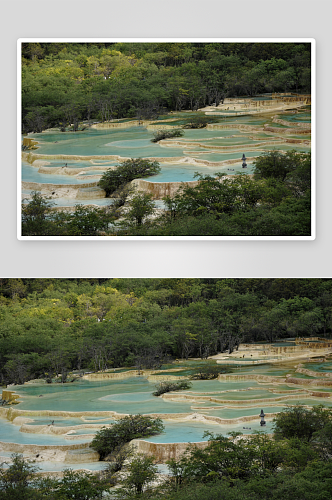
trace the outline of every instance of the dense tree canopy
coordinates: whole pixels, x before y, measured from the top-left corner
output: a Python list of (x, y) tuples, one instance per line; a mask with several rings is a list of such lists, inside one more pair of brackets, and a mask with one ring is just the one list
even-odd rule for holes
[(274, 341), (283, 338), (301, 336), (331, 336), (332, 326), (332, 283), (329, 279), (105, 279), (0, 279), (0, 378), (3, 383), (21, 383), (31, 378), (43, 377), (50, 381), (71, 379), (73, 370), (102, 370), (124, 366), (135, 366), (139, 369), (160, 367), (168, 358), (206, 357), (224, 351), (232, 352), (241, 342)]
[(224, 98), (266, 92), (310, 92), (310, 75), (311, 63), (310, 44), (301, 43), (140, 43), (22, 43), (22, 124), (24, 132), (39, 132), (53, 126), (59, 126), (64, 130), (70, 126), (76, 131), (79, 127), (79, 122), (83, 120), (106, 120), (125, 117), (154, 118), (166, 110), (196, 109), (214, 103), (219, 104)]

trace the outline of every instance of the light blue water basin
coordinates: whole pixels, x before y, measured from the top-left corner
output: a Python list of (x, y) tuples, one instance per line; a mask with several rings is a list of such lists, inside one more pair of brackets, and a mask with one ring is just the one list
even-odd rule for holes
[(246, 401), (258, 399), (272, 399), (278, 397), (265, 389), (258, 390), (239, 391), (229, 392), (222, 394), (212, 394), (211, 397), (216, 400), (223, 404), (223, 401)]
[(155, 396), (153, 396), (151, 392), (134, 392), (136, 393), (114, 394), (110, 396), (105, 396), (101, 398), (106, 401), (111, 401), (117, 403), (139, 403), (153, 401), (155, 400)]
[(186, 182), (195, 180), (195, 174), (196, 172), (202, 175), (207, 175), (214, 176), (220, 174), (233, 175), (239, 173), (253, 173), (254, 167), (249, 163), (247, 168), (244, 170), (239, 162), (239, 165), (229, 165), (221, 167), (211, 166), (184, 165), (182, 164), (175, 165), (165, 164), (161, 166), (161, 171), (159, 174), (143, 179), (152, 182)]
[[(229, 136), (242, 134), (240, 130), (235, 128), (211, 129), (207, 129), (186, 129), (184, 132), (184, 136), (177, 138), (172, 139), (174, 140), (184, 142), (191, 141), (198, 142), (202, 142), (208, 144), (213, 140), (222, 137), (229, 138)], [(205, 140), (210, 138), (211, 140)]]
[(206, 392), (236, 390), (247, 389), (253, 387), (259, 387), (257, 382), (254, 380), (249, 380), (245, 381), (241, 380), (237, 381), (231, 380), (226, 380), (220, 379), (222, 380), (196, 380), (192, 381), (192, 387), (189, 391), (198, 392)]
[[(237, 432), (241, 432), (244, 434), (249, 434), (262, 429), (261, 428), (259, 422), (260, 421), (247, 423), (222, 425), (223, 424), (215, 424), (208, 422), (198, 422), (188, 421), (184, 423), (175, 423), (165, 422), (165, 433), (160, 434), (149, 438), (144, 438), (144, 440), (155, 443), (190, 443), (207, 441), (209, 437), (203, 437), (205, 431), (215, 434), (220, 434), (225, 436), (230, 432), (234, 431)], [(271, 424), (263, 429), (267, 432), (271, 432)], [(244, 426), (248, 429), (243, 429)]]
[[(190, 403), (183, 402), (179, 403), (173, 403), (167, 402), (160, 398), (151, 397), (149, 401), (136, 402), (136, 392), (152, 393), (154, 389), (154, 383), (150, 383), (144, 378), (135, 377), (119, 381), (102, 381), (98, 382), (82, 381), (76, 382), (68, 385), (64, 384), (15, 386), (16, 392), (22, 396), (22, 402), (19, 406), (20, 409), (41, 410), (86, 411), (116, 411), (122, 413), (174, 413), (178, 412), (183, 413), (190, 412)], [(123, 401), (116, 402), (112, 401), (112, 395), (122, 395), (128, 394), (127, 401)], [(41, 393), (44, 397), (38, 397)]]
[[(59, 462), (46, 461), (44, 462), (35, 462), (34, 466), (38, 467), (37, 472), (60, 472), (66, 469), (78, 470), (97, 471), (101, 471), (105, 469), (108, 463), (102, 461), (98, 462), (84, 463), (75, 463), (65, 462), (67, 463)], [(10, 464), (11, 463), (10, 456), (13, 454), (9, 454), (9, 459), (6, 461)], [(2, 451), (1, 453), (2, 457), (3, 455)]]
[(114, 419), (110, 418), (101, 418), (101, 420), (95, 419), (89, 420), (84, 417), (82, 418), (52, 417), (53, 416), (48, 417), (42, 416), (34, 416), (28, 418), (33, 418), (33, 422), (28, 422), (24, 425), (30, 425), (34, 426), (39, 425), (48, 425), (46, 426), (52, 425), (55, 427), (62, 427), (84, 425), (88, 426), (93, 425), (99, 424), (98, 425), (108, 424), (114, 422)]
[(58, 132), (44, 132), (40, 134), (31, 134), (30, 137), (40, 142), (36, 151), (39, 154), (46, 154), (50, 155), (55, 154), (94, 156), (97, 155), (117, 155), (130, 158), (160, 156), (181, 156), (177, 149), (169, 148), (161, 148), (158, 144), (150, 142), (153, 137), (153, 133), (142, 127), (131, 127), (127, 129), (120, 129), (100, 130), (90, 129), (76, 134), (69, 132), (62, 133)]
[[(235, 153), (215, 152), (200, 154), (197, 158), (214, 162), (218, 162), (227, 160), (232, 159), (242, 161), (242, 155), (245, 154), (246, 158), (250, 158), (262, 155), (262, 151), (243, 151)], [(186, 156), (195, 156), (195, 153), (188, 152)], [(229, 168), (235, 168), (231, 165), (228, 165)]]
[[(68, 159), (62, 160), (56, 160), (48, 159), (46, 160), (42, 159), (37, 161), (45, 162), (45, 165), (43, 165), (43, 168), (53, 168), (57, 167), (60, 168), (64, 167), (68, 168), (77, 169), (82, 168), (82, 170), (86, 168), (91, 168), (95, 166), (105, 167), (105, 169), (109, 166), (113, 166), (118, 165), (118, 161), (105, 160), (103, 164), (102, 161), (94, 160), (66, 160)], [(104, 171), (100, 170), (98, 172), (102, 173)], [(39, 168), (39, 166), (33, 168)]]
[(292, 406), (295, 405), (304, 405), (313, 406), (322, 405), (325, 407), (331, 408), (332, 406), (332, 400), (327, 398), (319, 398), (314, 397), (310, 398), (301, 398), (295, 401), (290, 401), (288, 404)]
[(275, 376), (285, 377), (289, 373), (293, 374), (295, 370), (294, 368), (288, 368), (284, 366), (270, 366), (266, 364), (264, 365), (243, 365), (239, 367), (236, 373), (239, 375), (254, 374), (260, 375)]
[(311, 123), (311, 113), (307, 112), (298, 112), (300, 113), (290, 114), (282, 114), (278, 115), (278, 118), (287, 121), (292, 122)]
[(80, 184), (89, 182), (85, 179), (80, 179), (79, 177), (75, 176), (48, 174), (39, 173), (37, 168), (34, 167), (24, 161), (22, 163), (22, 181), (28, 182), (32, 182), (50, 184)]
[(265, 118), (249, 115), (244, 115), (242, 116), (238, 116), (235, 118), (231, 119), (231, 117), (224, 117), (224, 119), (221, 123), (224, 125), (231, 124), (251, 125), (260, 127), (264, 125), (266, 123), (271, 124), (273, 119), (269, 118)]
[[(232, 419), (239, 418), (247, 416), (257, 416), (257, 422), (260, 420), (259, 417), (261, 409), (263, 409), (265, 413), (277, 413), (287, 406), (287, 403), (281, 402), (280, 404), (272, 406), (270, 405), (261, 404), (251, 408), (250, 407), (244, 408), (226, 408), (226, 407), (214, 410), (212, 409), (208, 412), (213, 416), (218, 417), (224, 419)], [(253, 421), (250, 421), (239, 424), (246, 427), (248, 426), (250, 427)], [(200, 412), (205, 412), (206, 410), (201, 409)]]
[(101, 171), (85, 171), (87, 172), (82, 172), (79, 174), (77, 174), (81, 177), (82, 176), (99, 176), (99, 177), (103, 175), (103, 172)]
[(291, 346), (295, 346), (296, 344), (293, 340), (293, 342), (291, 341), (287, 341), (289, 342), (277, 342), (271, 345), (274, 347), (278, 347)]
[[(49, 201), (55, 205), (53, 206), (69, 207), (73, 207), (78, 204), (83, 205), (95, 205), (99, 207), (112, 205), (113, 201), (111, 198), (101, 198), (92, 199), (94, 198), (81, 200), (77, 199), (56, 198)], [(28, 198), (22, 202), (24, 203), (22, 204), (28, 204), (29, 202)], [(25, 193), (25, 194), (29, 194), (32, 192), (27, 192), (29, 193)]]
[[(35, 416), (37, 417), (33, 417), (33, 422), (29, 422), (25, 425), (37, 426), (35, 425), (53, 425), (56, 427), (62, 427), (80, 425), (84, 423), (80, 418), (72, 418), (50, 417), (44, 418), (46, 417), (41, 417)], [(88, 422), (87, 425), (89, 425)]]
[(270, 151), (275, 150), (277, 151), (282, 150), (284, 151), (295, 150), (299, 152), (303, 152), (307, 153), (311, 151), (311, 149), (309, 146), (305, 146), (300, 144), (293, 144), (285, 145), (287, 144), (283, 144), (277, 147), (268, 146), (264, 146), (260, 149), (262, 149), (265, 151)]
[[(83, 429), (79, 429), (75, 430), (75, 434), (71, 434), (74, 435), (81, 435), (90, 434), (95, 435), (98, 430), (99, 429), (90, 429), (87, 428)], [(105, 424), (106, 426), (106, 423)]]
[(66, 438), (62, 435), (40, 434), (33, 434), (20, 432), (19, 427), (13, 424), (9, 421), (0, 417), (0, 442), (9, 442), (23, 444), (50, 445), (66, 445), (89, 442), (93, 437), (75, 439), (74, 441)]
[(325, 361), (327, 362), (319, 363), (321, 362), (311, 363), (313, 362), (308, 363), (304, 363), (304, 368), (315, 371), (320, 372), (332, 372), (332, 361)]
[(48, 472), (53, 472), (62, 471), (66, 469), (78, 470), (97, 471), (103, 471), (108, 464), (102, 461), (98, 462), (84, 463), (72, 463), (68, 462), (64, 463), (60, 462), (56, 462), (46, 461), (48, 462), (37, 463), (38, 467), (40, 467), (41, 471)]

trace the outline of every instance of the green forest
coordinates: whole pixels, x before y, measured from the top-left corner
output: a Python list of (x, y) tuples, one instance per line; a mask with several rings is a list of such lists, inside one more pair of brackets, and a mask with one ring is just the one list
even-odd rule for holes
[(22, 133), (39, 132), (51, 127), (59, 127), (64, 130), (71, 124), (76, 131), (81, 121), (104, 121), (116, 118), (141, 118), (153, 119), (168, 111), (194, 110), (214, 103), (218, 105), (225, 97), (248, 96), (269, 92), (293, 92), (310, 93), (311, 71), (311, 59), (310, 44), (302, 43), (150, 43), (22, 43)]
[(82, 371), (102, 371), (110, 368), (129, 367), (157, 369), (177, 358), (187, 359), (194, 357), (202, 359), (221, 352), (232, 352), (242, 343), (263, 341), (272, 342), (285, 338), (301, 336), (332, 337), (332, 279), (205, 279), (201, 278), (185, 279), (119, 279), (2, 279), (0, 282), (0, 379), (2, 384), (21, 384), (30, 379), (44, 378), (51, 382), (71, 380)]

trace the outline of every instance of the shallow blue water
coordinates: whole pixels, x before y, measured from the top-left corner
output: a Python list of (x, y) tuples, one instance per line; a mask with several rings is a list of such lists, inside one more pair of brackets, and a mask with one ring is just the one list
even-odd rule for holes
[[(205, 166), (161, 164), (161, 172), (157, 175), (146, 179), (152, 182), (185, 182), (194, 180), (195, 173), (212, 175), (220, 173), (231, 175), (238, 173), (252, 174), (254, 170), (252, 163), (248, 163), (248, 169), (242, 169), (242, 153), (249, 159), (261, 155), (265, 151), (274, 149), (310, 151), (310, 148), (297, 145), (260, 146), (258, 141), (254, 141), (248, 137), (258, 133), (250, 131), (241, 131), (235, 128), (217, 129), (185, 129), (183, 137), (175, 138), (181, 145), (168, 147), (150, 142), (155, 132), (147, 130), (144, 126), (122, 129), (107, 129), (103, 130), (89, 129), (82, 132), (66, 132), (48, 131), (38, 134), (32, 134), (28, 136), (40, 142), (36, 154), (54, 155), (58, 154), (90, 156), (103, 155), (116, 155), (122, 158), (161, 157), (189, 157), (217, 162), (232, 159), (240, 160), (238, 164), (224, 167), (209, 167)], [(79, 184), (98, 181), (98, 176), (102, 175), (102, 171), (87, 171), (84, 179), (79, 175), (75, 176), (59, 175), (38, 173), (38, 169), (23, 161), (22, 168), (22, 181), (52, 184)], [(93, 159), (94, 160), (49, 160), (49, 167), (60, 167), (66, 164), (68, 168), (83, 168), (95, 165), (110, 166), (118, 165), (118, 161)], [(266, 118), (247, 116), (239, 116), (235, 118), (220, 119), (222, 126), (241, 124), (261, 126), (265, 123), (271, 124), (271, 118)], [(239, 153), (219, 152), (212, 152), (199, 146), (199, 142), (211, 146), (232, 146), (247, 144), (248, 150)], [(172, 116), (181, 120), (186, 119), (196, 113), (183, 113), (172, 114)], [(55, 201), (57, 206), (72, 206), (77, 202), (62, 200)], [(93, 203), (100, 206), (110, 204), (106, 201), (97, 198)], [(92, 203), (92, 198), (78, 201), (84, 205)], [(251, 144), (258, 144), (261, 151), (256, 151), (251, 148)], [(296, 120), (296, 115), (285, 115), (289, 121)], [(270, 136), (266, 133), (260, 132), (261, 136), (268, 140)], [(306, 110), (305, 119), (310, 119), (310, 114)], [(188, 141), (194, 141), (192, 145), (185, 147)], [(258, 98), (266, 98), (266, 95)]]
[(86, 438), (79, 438), (74, 440), (70, 440), (61, 435), (37, 434), (22, 433), (19, 426), (14, 425), (9, 421), (0, 417), (0, 441), (4, 442), (8, 442), (24, 444), (52, 445), (66, 445), (78, 443), (83, 443), (88, 442), (92, 439), (90, 437)]
[[(95, 199), (86, 199), (82, 200), (78, 199), (73, 199), (59, 198), (57, 199), (52, 199), (51, 202), (55, 205), (53, 206), (69, 207), (73, 207), (78, 204), (84, 205), (88, 205), (107, 206), (113, 204), (113, 200), (109, 198)], [(29, 199), (27, 199), (23, 201), (23, 205), (29, 203)], [(26, 190), (25, 194), (29, 194), (32, 192)]]
[[(219, 424), (215, 424), (208, 422), (195, 422), (191, 420), (184, 423), (175, 423), (165, 422), (165, 432), (161, 434), (148, 438), (145, 438), (146, 441), (157, 443), (172, 443), (177, 442), (190, 443), (207, 441), (209, 437), (203, 437), (205, 431), (215, 434), (220, 434), (225, 436), (230, 432), (234, 431), (237, 432), (241, 432), (244, 434), (249, 434), (259, 430), (261, 430), (260, 423), (260, 419), (257, 419), (257, 422), (252, 422), (236, 424), (229, 424), (225, 425)], [(263, 429), (267, 432), (271, 432), (271, 423)]]
[[(55, 472), (62, 471), (66, 469), (78, 470), (82, 469), (90, 471), (101, 471), (105, 469), (108, 464), (102, 461), (100, 462), (82, 463), (58, 462), (46, 461), (44, 462), (38, 462), (33, 465), (37, 466), (40, 472)], [(2, 452), (1, 451), (1, 456), (7, 456)], [(8, 456), (9, 457), (13, 454), (9, 453)], [(8, 458), (8, 463), (12, 462)]]
[[(82, 168), (82, 170), (86, 168), (90, 168), (94, 166), (98, 166), (105, 167), (105, 170), (109, 166), (113, 166), (118, 165), (118, 161), (104, 160), (85, 160), (87, 161), (81, 160), (56, 160), (49, 159), (45, 160), (40, 160), (44, 162), (43, 168), (56, 167), (61, 167), (66, 166), (67, 168), (71, 168), (75, 169), (78, 168)], [(98, 172), (103, 173), (100, 169)]]
[(238, 173), (252, 173), (254, 168), (250, 163), (246, 169), (242, 169), (242, 165), (229, 165), (224, 167), (208, 166), (184, 165), (178, 164), (180, 165), (172, 165), (162, 166), (159, 174), (144, 179), (150, 182), (186, 182), (195, 180), (195, 174), (196, 172), (202, 175), (212, 175), (224, 173), (222, 174), (230, 175)]
[(101, 130), (89, 129), (85, 131), (77, 133), (67, 132), (63, 133), (57, 132), (44, 132), (40, 134), (31, 134), (30, 137), (39, 141), (37, 154), (50, 154), (83, 155), (87, 156), (98, 155), (116, 155), (133, 158), (138, 157), (167, 156), (181, 156), (178, 149), (166, 148), (162, 148), (157, 144), (152, 143), (153, 133), (142, 127), (133, 127), (126, 129), (117, 129)]
[[(151, 396), (148, 401), (135, 402), (136, 392), (152, 393), (155, 389), (155, 383), (148, 382), (145, 378), (134, 377), (123, 380), (109, 382), (105, 381), (97, 382), (84, 381), (78, 382), (68, 385), (64, 384), (30, 385), (19, 386), (15, 387), (16, 392), (22, 396), (22, 402), (19, 407), (20, 409), (43, 410), (41, 409), (71, 411), (114, 411), (126, 413), (163, 413), (190, 412), (190, 403), (186, 402), (176, 403), (171, 403), (155, 397)], [(112, 399), (114, 395), (123, 398), (123, 394), (127, 394), (127, 400), (116, 402)], [(41, 393), (44, 397), (39, 397)]]
[(37, 168), (32, 166), (28, 163), (23, 161), (22, 164), (22, 180), (26, 182), (32, 182), (50, 184), (78, 184), (87, 183), (90, 181), (86, 179), (81, 179), (75, 176), (62, 175), (48, 174), (39, 173)]

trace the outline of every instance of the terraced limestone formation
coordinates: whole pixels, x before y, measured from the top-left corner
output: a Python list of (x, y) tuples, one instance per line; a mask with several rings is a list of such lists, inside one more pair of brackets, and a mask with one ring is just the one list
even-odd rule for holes
[(221, 354), (213, 357), (216, 364), (233, 367), (233, 372), (221, 374), (215, 380), (193, 380), (191, 388), (185, 391), (167, 393), (159, 397), (152, 396), (156, 383), (165, 380), (185, 380), (199, 367), (214, 361), (190, 360), (179, 360), (159, 370), (116, 369), (103, 372), (86, 374), (72, 384), (48, 384), (39, 380), (3, 390), (2, 400), (7, 403), (0, 407), (0, 458), (8, 460), (11, 452), (23, 453), (26, 457), (35, 458), (43, 470), (61, 471), (61, 467), (84, 468), (95, 470), (104, 466), (98, 460), (99, 456), (88, 446), (96, 431), (105, 426), (111, 426), (114, 421), (127, 415), (139, 413), (162, 418), (165, 425), (165, 433), (134, 442), (139, 451), (155, 456), (158, 463), (164, 463), (167, 459), (180, 457), (189, 442), (201, 447), (206, 446), (206, 440), (203, 436), (204, 431), (226, 435), (233, 430), (247, 434), (261, 429), (259, 415), (262, 407), (266, 415), (265, 432), (271, 433), (273, 429), (273, 417), (289, 404), (295, 404), (332, 406), (332, 341), (316, 338), (291, 340), (274, 344), (252, 344), (242, 345), (231, 354)]
[[(165, 196), (174, 194), (183, 183), (196, 184), (194, 177), (195, 172), (212, 175), (222, 173), (231, 176), (244, 172), (241, 159), (244, 152), (247, 158), (246, 174), (251, 175), (253, 171), (253, 161), (261, 154), (272, 149), (284, 151), (295, 149), (299, 151), (311, 151), (311, 133), (310, 96), (292, 96), (270, 95), (263, 98), (251, 99), (228, 99), (216, 108), (205, 108), (196, 113), (190, 112), (172, 113), (155, 121), (122, 120), (96, 124), (81, 132), (62, 132), (50, 130), (23, 138), (22, 165), (22, 199), (29, 200), (31, 191), (36, 190), (51, 198), (57, 207), (71, 207), (76, 203), (88, 205), (111, 205), (112, 200), (102, 202), (106, 192), (96, 187), (101, 176), (108, 168), (115, 168), (123, 160), (140, 157), (159, 161), (162, 171), (154, 177), (132, 181), (139, 189), (152, 194), (154, 199), (159, 200)], [(201, 129), (185, 129), (183, 138), (161, 140), (157, 143), (152, 143), (153, 133), (159, 129), (170, 129), (182, 127), (191, 117), (203, 114), (220, 118), (218, 123), (211, 123)]]

